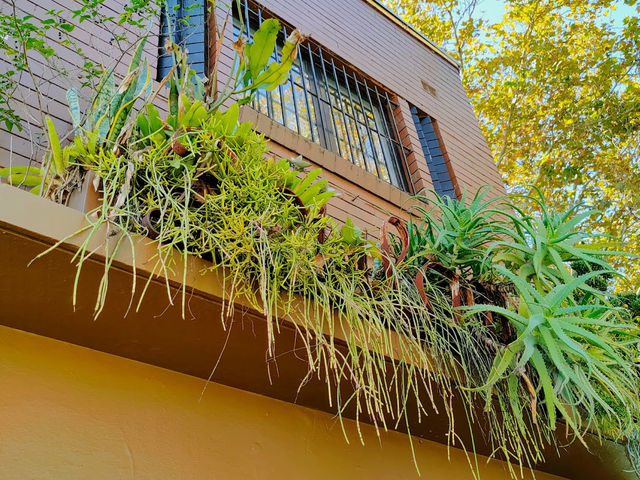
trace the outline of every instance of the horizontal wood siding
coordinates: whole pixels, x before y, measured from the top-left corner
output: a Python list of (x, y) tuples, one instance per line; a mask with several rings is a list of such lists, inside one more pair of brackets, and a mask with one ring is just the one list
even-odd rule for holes
[[(416, 190), (433, 188), (433, 184), (412, 118), (409, 105), (414, 105), (437, 121), (443, 151), (460, 190), (475, 191), (479, 186), (487, 184), (497, 186), (496, 192), (502, 191), (502, 183), (463, 88), (456, 67), (386, 17), (364, 0), (260, 0), (263, 6), (288, 23), (300, 29), (363, 75), (388, 90), (397, 106), (393, 113), (398, 129), (399, 140), (408, 148), (407, 165), (411, 181)], [(42, 110), (51, 116), (60, 135), (64, 136), (70, 129), (65, 93), (67, 88), (78, 83), (77, 77), (84, 58), (74, 48), (58, 45), (55, 50), (61, 55), (60, 72), (53, 72), (45, 59), (35, 56), (31, 60), (33, 77), (23, 73), (13, 105), (25, 119), (24, 131), (8, 133), (0, 128), (0, 165), (24, 164), (42, 157), (45, 141), (40, 127), (41, 117), (33, 81), (42, 92)], [(377, 238), (381, 224), (389, 214), (407, 216), (406, 204), (390, 186), (363, 171), (354, 175), (349, 161), (334, 156), (330, 160), (335, 168), (325, 168), (325, 176), (341, 195), (330, 202), (328, 213), (341, 222), (350, 217), (372, 237)], [(123, 52), (112, 38), (120, 27), (85, 21), (71, 33), (84, 54), (95, 63), (110, 65), (116, 57), (124, 57), (116, 70), (121, 77), (126, 73), (131, 49)], [(26, 0), (18, 5), (20, 15), (31, 14), (43, 19), (49, 9), (64, 9), (63, 15), (71, 21), (71, 11), (78, 7), (74, 0)], [(205, 66), (203, 9), (190, 11), (195, 26), (187, 37), (187, 47), (192, 55), (199, 55), (197, 64)], [(224, 35), (225, 43), (217, 60), (219, 89), (230, 74), (234, 60), (232, 22), (228, 21)], [(144, 52), (155, 75), (158, 59), (160, 22), (156, 17)], [(300, 148), (291, 148), (297, 142), (293, 139), (286, 144), (271, 141), (273, 154), (277, 156), (298, 156)], [(101, 7), (106, 14), (117, 16), (125, 4), (125, 0), (106, 0)], [(220, 3), (215, 12), (216, 25), (221, 28), (230, 10)], [(166, 111), (166, 97), (157, 99), (158, 107)], [(85, 88), (81, 93), (86, 104), (92, 92)], [(264, 124), (261, 131), (268, 137), (271, 126)], [(9, 68), (6, 60), (0, 58), (0, 68)], [(55, 39), (58, 33), (51, 31), (51, 38)], [(4, 12), (9, 6), (0, 4)]]

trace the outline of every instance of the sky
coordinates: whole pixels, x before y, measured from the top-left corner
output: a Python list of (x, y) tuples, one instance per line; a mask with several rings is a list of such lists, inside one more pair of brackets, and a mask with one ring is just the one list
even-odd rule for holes
[[(504, 13), (504, 0), (481, 0), (479, 10), (478, 8), (479, 15), (493, 23), (498, 23), (501, 19)], [(637, 15), (635, 8), (625, 5), (621, 0), (620, 4), (621, 4), (613, 14), (612, 17), (616, 23), (622, 26), (622, 22), (625, 16)]]

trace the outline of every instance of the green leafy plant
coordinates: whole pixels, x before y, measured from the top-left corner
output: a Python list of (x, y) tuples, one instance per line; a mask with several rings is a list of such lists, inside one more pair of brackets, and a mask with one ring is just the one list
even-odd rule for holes
[(617, 274), (607, 261), (607, 257), (627, 255), (613, 249), (611, 240), (593, 233), (585, 232), (576, 227), (599, 212), (592, 210), (579, 212), (577, 206), (560, 213), (552, 211), (545, 204), (542, 195), (536, 197), (530, 197), (531, 202), (539, 204), (538, 215), (527, 215), (512, 203), (510, 207), (517, 213), (504, 212), (511, 219), (508, 227), (504, 229), (504, 234), (509, 239), (492, 245), (492, 249), (500, 252), (494, 255), (494, 261), (503, 263), (512, 271), (516, 271), (526, 281), (533, 281), (539, 290), (547, 291), (560, 284), (572, 282), (571, 262), (582, 261), (606, 274), (612, 275)]
[(73, 176), (68, 170), (71, 163), (72, 152), (78, 147), (68, 146), (61, 148), (60, 139), (53, 123), (50, 117), (46, 117), (47, 134), (49, 143), (49, 151), (45, 161), (46, 167), (24, 166), (11, 166), (0, 169), (0, 178), (5, 177), (8, 184), (23, 187), (29, 187), (30, 192), (39, 195), (48, 196), (64, 204), (65, 196), (69, 188), (74, 188), (77, 184), (70, 186), (70, 180)]
[[(0, 73), (0, 121), (9, 132), (22, 130), (25, 123), (31, 122), (29, 115), (23, 116), (17, 108), (24, 100), (21, 96), (21, 76), (28, 76), (32, 83), (31, 88), (39, 115), (36, 121), (44, 131), (48, 96), (46, 87), (54, 83), (59, 84), (61, 76), (70, 76), (67, 62), (62, 53), (71, 48), (80, 59), (72, 77), (81, 79), (80, 87), (94, 86), (105, 70), (87, 55), (75, 37), (76, 27), (90, 20), (95, 27), (102, 25), (109, 29), (114, 47), (123, 54), (148, 30), (150, 19), (157, 15), (161, 1), (149, 0), (133, 0), (125, 4), (120, 15), (109, 15), (110, 10), (102, 8), (104, 0), (78, 0), (73, 10), (52, 8), (36, 15), (30, 14), (19, 1), (9, 0), (0, 7), (0, 50), (7, 60), (8, 67)], [(44, 65), (32, 69), (34, 59), (45, 59)], [(44, 73), (37, 71), (45, 67)]]
[(318, 168), (314, 169), (302, 177), (298, 173), (310, 165), (299, 157), (295, 159), (282, 159), (273, 166), (282, 174), (282, 189), (285, 194), (292, 197), (301, 210), (304, 215), (317, 215), (323, 212), (326, 204), (335, 195), (335, 191), (329, 187), (327, 179), (318, 180), (319, 175), (323, 172)]
[[(633, 363), (633, 350), (627, 346), (637, 342), (637, 328), (623, 322), (615, 308), (602, 304), (576, 305), (573, 297), (576, 291), (599, 272), (589, 273), (573, 279), (567, 284), (558, 285), (543, 295), (534, 286), (503, 267), (496, 268), (514, 283), (519, 294), (519, 307), (517, 312), (493, 305), (477, 305), (466, 309), (471, 312), (491, 311), (506, 316), (518, 330), (518, 338), (501, 351), (495, 360), (494, 367), (486, 385), (487, 396), (495, 383), (528, 365), (532, 368), (541, 388), (542, 403), (545, 404), (550, 426), (555, 429), (557, 410), (577, 436), (592, 428), (599, 428), (601, 420), (596, 414), (596, 408), (601, 408), (607, 420), (615, 422), (618, 432), (627, 432), (638, 412), (636, 397), (638, 378)], [(622, 411), (611, 408), (606, 397), (625, 407)]]
[(466, 191), (460, 199), (443, 198), (433, 191), (431, 196), (417, 196), (432, 207), (428, 208), (418, 205), (416, 210), (420, 223), (410, 221), (407, 227), (410, 233), (408, 256), (409, 261), (420, 263), (424, 258), (432, 256), (434, 261), (453, 271), (459, 270), (462, 275), (480, 279), (492, 267), (486, 262), (485, 253), (489, 245), (499, 239), (499, 229), (500, 219), (496, 216), (501, 213), (493, 205), (504, 200), (502, 197), (487, 198), (490, 188), (479, 189), (467, 205)]
[(40, 167), (30, 166), (16, 166), (12, 167), (0, 168), (0, 178), (6, 178), (6, 183), (16, 186), (23, 187), (29, 187), (29, 191), (33, 193), (39, 193), (42, 180), (42, 170)]
[[(449, 420), (448, 441), (459, 444), (452, 399), (462, 405), (472, 445), (461, 444), (475, 454), (478, 429), (495, 454), (506, 460), (514, 477), (543, 460), (544, 447), (558, 443), (557, 423), (562, 420), (576, 439), (591, 431), (618, 439), (630, 432), (637, 417), (637, 373), (633, 364), (638, 343), (637, 329), (589, 282), (601, 274), (614, 274), (606, 259), (617, 252), (595, 243), (578, 226), (592, 212), (555, 214), (540, 200), (540, 216), (529, 216), (509, 206), (506, 197), (489, 198), (488, 190), (478, 191), (472, 199), (418, 196), (415, 222), (392, 217), (384, 224), (379, 247), (349, 218), (341, 226), (324, 211), (335, 194), (320, 173), (301, 159), (272, 159), (264, 138), (240, 120), (240, 109), (260, 88), (269, 89), (286, 80), (302, 35), (297, 33), (287, 42), (280, 62), (270, 62), (279, 28), (276, 21), (265, 21), (251, 43), (236, 41), (237, 63), (223, 91), (208, 96), (206, 85), (188, 66), (185, 53), (170, 41), (167, 46), (176, 64), (153, 93), (140, 41), (124, 79), (117, 88), (113, 70), (106, 71), (84, 121), (74, 90), (68, 96), (76, 136), (64, 148), (53, 126), (49, 129), (50, 150), (42, 170), (4, 170), (11, 183), (42, 178), (50, 191), (76, 187), (62, 178), (92, 172), (102, 203), (87, 216), (87, 225), (72, 234), (84, 236), (73, 260), (77, 267), (73, 293), (74, 305), (84, 263), (100, 252), (105, 258), (105, 271), (98, 288), (94, 314), (99, 316), (106, 302), (110, 268), (120, 248), (128, 245), (135, 256), (135, 237), (145, 235), (155, 240), (156, 256), (146, 283), (141, 288), (133, 271), (131, 290), (132, 308), (138, 308), (152, 277), (165, 277), (169, 303), (173, 303), (168, 279), (182, 276), (181, 305), (184, 316), (187, 303), (186, 281), (190, 256), (208, 260), (203, 274), (214, 272), (222, 276), (226, 298), (221, 321), (231, 322), (234, 303), (241, 297), (266, 316), (269, 355), (274, 355), (280, 319), (289, 317), (300, 338), (309, 368), (307, 377), (321, 377), (340, 418), (348, 408), (380, 428), (411, 426), (409, 419), (442, 410)], [(168, 87), (168, 114), (163, 117), (152, 103), (163, 87)], [(579, 275), (570, 266), (578, 259), (596, 267)], [(471, 456), (475, 476), (479, 474), (479, 459)], [(394, 237), (387, 231), (393, 226), (399, 233)]]
[[(561, 214), (553, 212), (539, 198), (540, 217), (531, 217), (512, 207), (504, 196), (486, 201), (487, 191), (480, 191), (470, 202), (434, 196), (427, 198), (432, 208), (418, 207), (420, 223), (411, 220), (407, 226), (407, 239), (395, 242), (396, 259), (411, 266), (405, 273), (405, 284), (414, 284), (431, 312), (435, 312), (427, 293), (436, 289), (443, 295), (450, 291), (456, 324), (466, 331), (473, 331), (485, 348), (478, 349), (465, 338), (450, 333), (448, 345), (430, 344), (440, 357), (456, 362), (465, 377), (459, 383), (470, 395), (470, 405), (477, 394), (484, 396), (484, 416), (488, 423), (487, 434), (496, 451), (520, 464), (533, 465), (542, 460), (544, 445), (556, 443), (556, 424), (560, 418), (579, 441), (587, 431), (622, 439), (631, 430), (638, 413), (638, 402), (634, 399), (639, 383), (634, 361), (637, 354), (638, 330), (619, 309), (614, 307), (605, 293), (591, 286), (596, 279), (617, 274), (605, 259), (622, 253), (611, 249), (611, 242), (596, 242), (578, 226), (594, 212), (578, 213), (576, 208)], [(589, 262), (590, 267), (579, 275), (570, 267), (578, 262)], [(451, 324), (443, 324), (441, 330), (455, 332)], [(467, 418), (478, 418), (472, 407), (467, 412)]]
[[(285, 41), (280, 53), (280, 62), (270, 61), (274, 52), (277, 36), (281, 29), (279, 21), (275, 19), (265, 19), (259, 29), (253, 34), (252, 43), (248, 43), (247, 38), (241, 35), (233, 44), (235, 55), (234, 62), (236, 69), (228, 78), (222, 90), (216, 94), (215, 98), (211, 105), (211, 109), (217, 109), (229, 99), (235, 97), (239, 105), (250, 103), (259, 90), (273, 90), (288, 79), (289, 72), (297, 56), (298, 46), (307, 37), (297, 30), (294, 30)], [(217, 71), (214, 67), (212, 81), (217, 83)], [(224, 38), (220, 38), (217, 42), (222, 42)]]

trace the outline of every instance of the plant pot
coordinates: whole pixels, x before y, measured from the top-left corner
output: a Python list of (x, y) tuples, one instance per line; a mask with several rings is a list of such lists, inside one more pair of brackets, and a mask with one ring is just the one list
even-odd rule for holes
[(90, 170), (85, 173), (81, 188), (71, 192), (67, 200), (66, 204), (70, 207), (85, 213), (95, 210), (102, 205), (102, 200), (99, 194), (98, 188), (99, 184), (99, 179), (92, 170)]
[(309, 212), (307, 208), (294, 191), (287, 187), (282, 187), (282, 191), (285, 196), (291, 198), (298, 209), (305, 218)]
[(141, 223), (147, 230), (147, 236), (152, 239), (157, 239), (160, 234), (156, 227), (161, 219), (161, 212), (159, 208), (155, 208), (151, 210), (142, 218)]
[[(406, 222), (395, 216), (390, 216), (385, 221), (381, 229), (381, 245), (380, 249), (382, 254), (382, 259), (385, 275), (389, 278), (392, 274), (391, 262), (392, 262), (396, 265), (400, 264), (408, 254), (409, 244), (409, 237)], [(402, 243), (401, 252), (394, 260), (391, 255), (391, 248), (389, 240), (388, 231), (389, 226), (394, 226), (398, 232)]]
[(191, 153), (191, 152), (185, 145), (180, 142), (179, 137), (184, 133), (194, 130), (194, 127), (186, 127), (185, 129), (181, 128), (175, 131), (172, 137), (171, 149), (177, 156), (184, 157)]

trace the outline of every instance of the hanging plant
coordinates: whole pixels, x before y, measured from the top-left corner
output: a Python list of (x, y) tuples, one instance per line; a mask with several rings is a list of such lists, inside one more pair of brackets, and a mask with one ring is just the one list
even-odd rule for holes
[[(146, 285), (140, 288), (133, 271), (132, 292), (138, 307), (153, 276), (166, 278), (174, 271), (182, 272), (181, 306), (184, 316), (189, 256), (210, 261), (203, 274), (215, 271), (223, 275), (227, 296), (222, 321), (229, 322), (237, 299), (245, 298), (266, 317), (269, 355), (273, 355), (281, 318), (294, 315), (301, 321), (292, 323), (304, 345), (309, 375), (323, 379), (340, 419), (348, 407), (379, 428), (410, 427), (409, 419), (442, 410), (449, 420), (448, 442), (459, 445), (452, 399), (463, 406), (467, 424), (486, 438), (496, 456), (505, 459), (514, 478), (543, 460), (543, 448), (556, 444), (557, 422), (562, 420), (575, 440), (590, 432), (621, 438), (629, 433), (638, 414), (638, 377), (633, 354), (638, 345), (637, 329), (608, 301), (607, 294), (588, 285), (598, 274), (617, 274), (605, 260), (616, 251), (592, 243), (579, 226), (589, 213), (552, 214), (540, 199), (541, 217), (524, 216), (503, 197), (489, 198), (488, 190), (480, 190), (470, 201), (420, 195), (412, 222), (391, 216), (382, 228), (379, 247), (349, 219), (343, 225), (326, 215), (326, 206), (335, 194), (317, 168), (309, 171), (303, 159), (270, 159), (267, 142), (246, 123), (239, 123), (239, 105), (249, 103), (259, 89), (273, 89), (286, 80), (302, 36), (295, 31), (284, 46), (280, 63), (269, 63), (280, 25), (267, 19), (251, 42), (236, 41), (236, 69), (226, 87), (216, 98), (206, 98), (203, 83), (186, 64), (186, 55), (173, 43), (167, 45), (177, 65), (160, 84), (169, 88), (167, 115), (164, 119), (152, 103), (158, 94), (150, 90), (149, 69), (142, 57), (142, 39), (125, 77), (116, 89), (113, 69), (106, 73), (82, 127), (75, 113), (76, 137), (64, 149), (50, 128), (50, 151), (42, 170), (0, 171), (12, 181), (39, 175), (50, 193), (70, 171), (91, 172), (100, 194), (100, 206), (88, 216), (89, 223), (77, 233), (85, 236), (73, 260), (78, 265), (73, 294), (74, 304), (84, 262), (96, 253), (89, 243), (104, 231), (105, 272), (98, 289), (94, 315), (103, 311), (108, 287), (108, 270), (119, 249), (128, 245), (134, 253), (134, 237), (144, 235), (154, 239), (157, 256)], [(578, 276), (569, 266), (576, 260), (589, 261), (597, 270)], [(474, 476), (479, 474), (478, 457), (471, 455)], [(337, 335), (345, 339), (346, 349), (336, 342)]]

